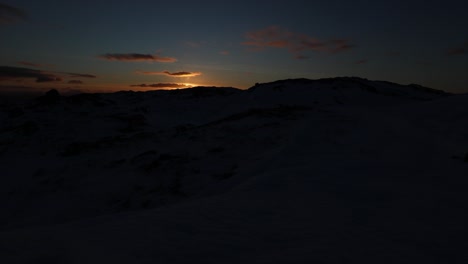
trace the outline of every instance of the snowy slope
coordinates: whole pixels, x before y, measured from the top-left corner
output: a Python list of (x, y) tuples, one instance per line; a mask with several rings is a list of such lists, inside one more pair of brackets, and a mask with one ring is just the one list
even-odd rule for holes
[(334, 78), (318, 80), (295, 79), (257, 85), (245, 91), (228, 88), (199, 88), (175, 91), (157, 91), (142, 93), (86, 94), (69, 97), (46, 97), (26, 105), (1, 107), (0, 116), (0, 170), (2, 174), (0, 189), (0, 208), (3, 214), (0, 224), (0, 262), (5, 263), (426, 263), (467, 263), (466, 218), (468, 160), (468, 97), (464, 95), (449, 95), (415, 85), (406, 86), (357, 78)]

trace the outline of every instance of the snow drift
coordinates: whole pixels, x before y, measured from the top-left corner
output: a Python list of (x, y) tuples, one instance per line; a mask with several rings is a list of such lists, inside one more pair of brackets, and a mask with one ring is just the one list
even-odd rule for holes
[(0, 109), (0, 210), (0, 262), (6, 263), (332, 263), (466, 263), (466, 196), (468, 168), (468, 95), (453, 95), (416, 85), (404, 85), (358, 78), (332, 78), (318, 80), (294, 79), (256, 85), (245, 91), (232, 88), (200, 87), (173, 91), (121, 92), (109, 94), (81, 94), (67, 97), (51, 92), (27, 104), (3, 105)]

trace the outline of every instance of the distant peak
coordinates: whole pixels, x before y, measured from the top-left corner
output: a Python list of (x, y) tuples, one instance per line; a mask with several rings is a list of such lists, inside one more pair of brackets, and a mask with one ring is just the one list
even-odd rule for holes
[(39, 97), (38, 100), (40, 104), (47, 105), (55, 104), (59, 102), (61, 98), (61, 96), (59, 92), (55, 89), (50, 89), (52, 90), (47, 91), (44, 95)]

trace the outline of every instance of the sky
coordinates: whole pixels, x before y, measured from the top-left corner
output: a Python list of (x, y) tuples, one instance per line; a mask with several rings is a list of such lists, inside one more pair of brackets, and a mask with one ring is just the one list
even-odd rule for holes
[(405, 84), (414, 83), (455, 93), (468, 93), (468, 1), (460, 0), (432, 1), (407, 0), (379, 1), (338, 1), (334, 0), (320, 1), (277, 0), (273, 1), (245, 0), (151, 1), (108, 1), (0, 0), (0, 91), (37, 91), (54, 88), (67, 92), (100, 92), (105, 91), (171, 89), (192, 86), (227, 86), (245, 89), (259, 83), (291, 78), (306, 78), (313, 79), (346, 76), (354, 76), (375, 80), (382, 80)]

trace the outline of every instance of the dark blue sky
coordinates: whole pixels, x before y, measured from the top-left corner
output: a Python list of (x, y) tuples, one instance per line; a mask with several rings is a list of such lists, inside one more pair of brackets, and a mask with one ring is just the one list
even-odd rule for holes
[(75, 89), (90, 91), (132, 89), (148, 89), (152, 87), (178, 87), (177, 84), (228, 86), (247, 88), (256, 83), (288, 78), (317, 78), (341, 76), (353, 76), (397, 82), (402, 84), (415, 83), (452, 92), (468, 92), (468, 2), (460, 0), (434, 1), (281, 1), (202, 1), (61, 1), (5, 0), (0, 3), (0, 88), (17, 87)]

